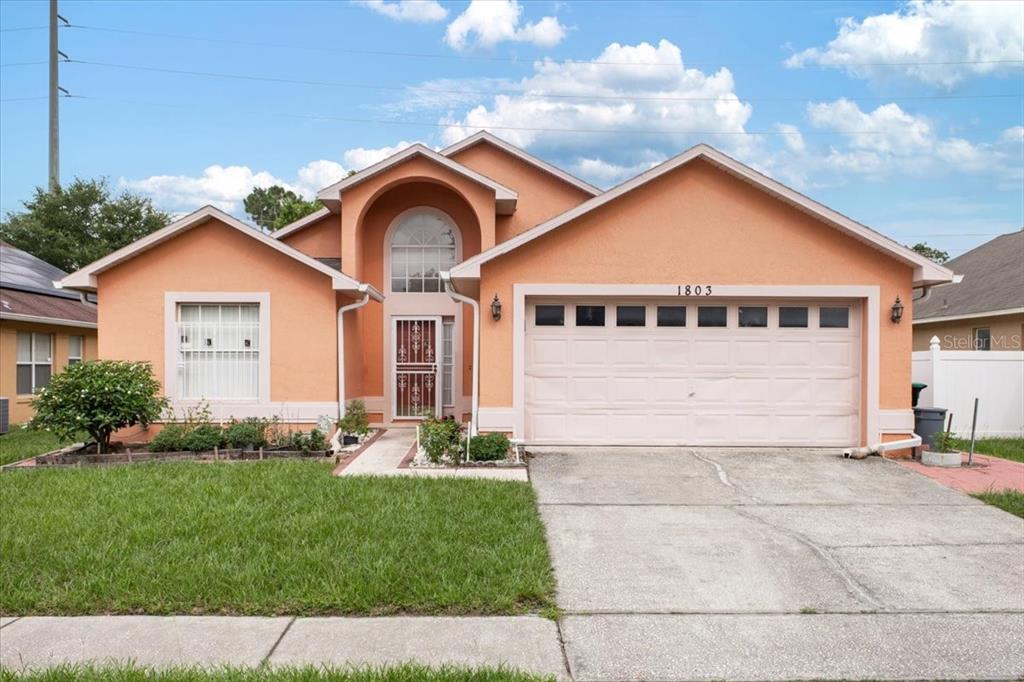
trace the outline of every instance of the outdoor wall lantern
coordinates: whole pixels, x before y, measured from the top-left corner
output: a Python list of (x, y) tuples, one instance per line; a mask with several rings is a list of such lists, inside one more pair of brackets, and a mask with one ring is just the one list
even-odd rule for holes
[(490, 305), (490, 310), (494, 321), (498, 321), (501, 319), (502, 309), (502, 305), (499, 299), (496, 293)]
[(891, 309), (891, 320), (895, 323), (899, 323), (901, 320), (903, 315), (904, 307), (898, 295)]

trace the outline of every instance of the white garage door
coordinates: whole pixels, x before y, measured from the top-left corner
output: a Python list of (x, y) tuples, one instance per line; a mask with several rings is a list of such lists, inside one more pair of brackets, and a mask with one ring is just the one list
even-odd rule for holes
[(692, 302), (615, 299), (599, 301), (539, 300), (527, 300), (525, 359), (525, 435), (528, 442), (556, 444), (632, 444), (848, 446), (859, 443), (860, 367), (860, 304), (855, 302), (712, 301)]

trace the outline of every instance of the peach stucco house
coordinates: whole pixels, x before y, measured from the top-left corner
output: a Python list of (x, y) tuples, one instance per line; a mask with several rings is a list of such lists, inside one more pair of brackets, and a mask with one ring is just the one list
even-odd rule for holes
[[(267, 415), (302, 424), (341, 412), (345, 400), (360, 398), (380, 425), (409, 424), (427, 414), (453, 414), (480, 431), (505, 431), (528, 443), (847, 446), (897, 439), (913, 432), (910, 396), (911, 311), (914, 289), (952, 281), (953, 272), (710, 148), (700, 145), (605, 192), (483, 131), (439, 152), (416, 144), (318, 193), (325, 208), (268, 236), (209, 206), (69, 276), (63, 287), (99, 293), (99, 356), (150, 361), (174, 404), (183, 407), (205, 398), (218, 416)], [(890, 318), (897, 297), (908, 310), (901, 322)]]

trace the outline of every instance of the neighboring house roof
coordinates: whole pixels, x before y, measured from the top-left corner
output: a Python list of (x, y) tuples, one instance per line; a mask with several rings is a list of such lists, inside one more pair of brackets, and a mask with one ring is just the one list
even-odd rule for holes
[(66, 272), (42, 260), (31, 254), (0, 241), (0, 287), (11, 288), (65, 298), (79, 301), (79, 294), (63, 291), (54, 287), (54, 282), (66, 276)]
[(64, 271), (26, 252), (0, 241), (0, 319), (96, 328), (96, 310), (94, 305), (82, 302), (79, 294), (55, 288), (54, 282), (67, 275)]
[(935, 287), (927, 298), (914, 304), (914, 322), (919, 323), (1024, 312), (1024, 230), (997, 237), (949, 261), (945, 266), (964, 276), (961, 282), (954, 286), (944, 285)]
[(524, 150), (501, 139), (485, 130), (483, 130), (451, 145), (440, 152), (443, 156), (450, 156), (483, 142), (491, 144), (518, 158), (523, 161), (540, 169), (564, 181), (593, 196), (600, 194), (602, 190), (539, 158), (530, 154)]
[(383, 300), (383, 296), (374, 287), (356, 280), (341, 272), (322, 263), (300, 251), (263, 233), (249, 225), (212, 206), (206, 206), (106, 256), (63, 278), (58, 285), (64, 288), (95, 292), (97, 285), (97, 275), (210, 219), (214, 219), (271, 248), (329, 277), (335, 290), (365, 292), (377, 301)]
[(418, 142), (387, 158), (319, 191), (317, 196), (320, 201), (333, 212), (337, 212), (341, 205), (341, 192), (359, 184), (397, 165), (417, 156), (422, 156), (448, 169), (495, 191), (497, 213), (507, 215), (514, 212), (518, 196), (515, 191), (465, 166), (434, 151)]
[(97, 315), (95, 306), (82, 303), (76, 295), (74, 300), (69, 298), (14, 289), (0, 288), (0, 319), (14, 321), (33, 322), (91, 328), (96, 328)]
[(953, 272), (883, 235), (785, 186), (705, 144), (700, 144), (561, 214), (487, 250), (453, 267), (450, 274), (455, 279), (479, 279), (481, 265), (510, 252), (525, 244), (582, 216), (665, 174), (697, 159), (703, 159), (859, 240), (898, 260), (914, 267), (914, 285), (952, 282)]

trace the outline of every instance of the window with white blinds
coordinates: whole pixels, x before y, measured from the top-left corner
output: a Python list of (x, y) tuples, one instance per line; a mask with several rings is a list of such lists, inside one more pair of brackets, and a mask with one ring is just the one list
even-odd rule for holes
[(259, 395), (259, 304), (186, 304), (178, 305), (178, 398), (183, 399), (256, 400)]

